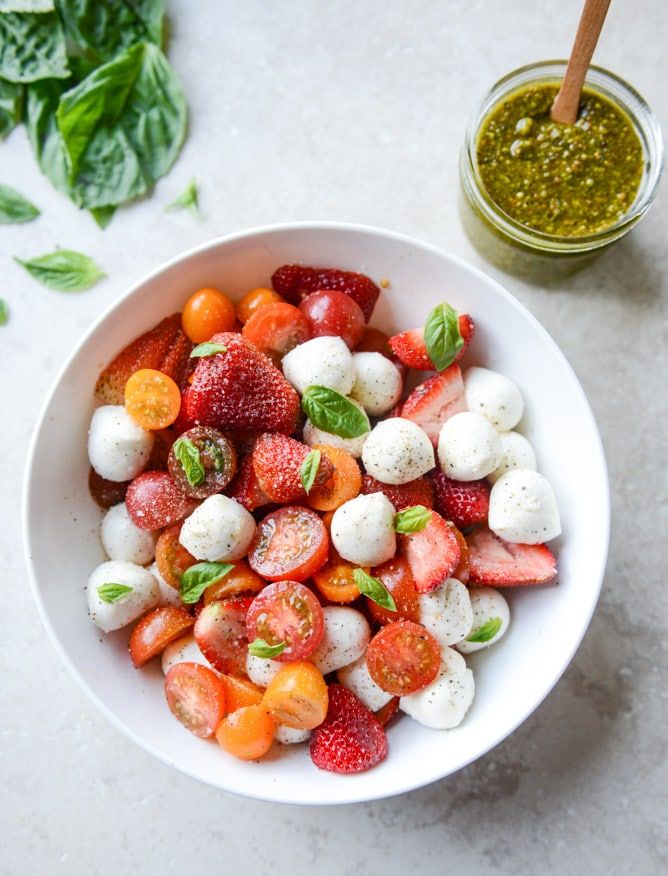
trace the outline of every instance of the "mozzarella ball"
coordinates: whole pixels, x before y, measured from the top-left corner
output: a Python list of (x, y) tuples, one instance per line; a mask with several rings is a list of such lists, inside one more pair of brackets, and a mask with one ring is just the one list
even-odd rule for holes
[(501, 445), (498, 432), (482, 414), (473, 412), (462, 412), (448, 419), (441, 428), (438, 441), (438, 458), (442, 471), (446, 476), (455, 480), (467, 482), (484, 478), (498, 466), (501, 458)]
[(380, 421), (370, 433), (365, 443), (362, 453), (362, 459), (367, 473), (381, 482), (396, 485), (406, 483), (419, 477), (435, 466), (433, 445), (422, 428), (410, 420), (396, 417)]
[(246, 661), (246, 673), (251, 681), (255, 684), (261, 687), (266, 687), (286, 664), (274, 660), (247, 654)]
[(369, 625), (363, 614), (355, 609), (343, 606), (327, 606), (323, 608), (324, 622), (324, 635), (318, 647), (308, 658), (323, 675), (337, 670), (354, 662), (365, 653), (371, 634)]
[(199, 664), (216, 671), (204, 656), (191, 633), (188, 633), (169, 644), (162, 653), (162, 670), (165, 676), (171, 667), (179, 663), (186, 662)]
[(558, 536), (562, 530), (556, 501), (552, 488), (546, 479), (537, 472), (526, 469), (514, 469), (502, 476), (493, 486), (490, 492), (488, 523), (490, 529), (501, 538), (510, 542), (526, 544), (541, 544)]
[(111, 560), (116, 560), (132, 562), (139, 565), (144, 565), (151, 562), (155, 555), (155, 545), (157, 537), (154, 533), (138, 528), (129, 516), (125, 501), (110, 508), (104, 516), (101, 525), (101, 538), (104, 549)]
[(335, 548), (341, 557), (360, 566), (367, 567), (379, 565), (393, 557), (396, 551), (396, 536), (394, 528), (395, 508), (383, 493), (360, 495), (340, 506), (334, 513), (331, 523), (331, 538)]
[(392, 695), (380, 688), (371, 677), (367, 667), (365, 654), (353, 663), (339, 670), (337, 676), (339, 683), (353, 692), (370, 711), (377, 711), (392, 699)]
[(522, 397), (518, 387), (514, 382), (505, 376), (492, 370), (480, 367), (471, 367), (463, 375), (465, 390), (465, 397), (468, 410), (482, 413), (498, 431), (509, 431), (518, 423), (522, 416), (524, 405)]
[(101, 477), (112, 481), (119, 482), (131, 480), (143, 471), (149, 461), (154, 441), (154, 434), (141, 428), (131, 417), (124, 406), (105, 405), (94, 410), (90, 426), (88, 440), (88, 454), (91, 465)]
[(339, 337), (326, 336), (314, 338), (299, 345), (285, 355), (282, 360), (283, 374), (288, 381), (301, 395), (310, 386), (315, 385), (328, 387), (346, 396), (350, 394), (355, 380), (355, 373), (352, 355), (346, 343)]
[[(134, 563), (122, 561), (107, 561), (98, 566), (92, 573), (88, 580), (87, 593), (89, 615), (95, 624), (104, 632), (110, 632), (119, 629), (136, 620), (145, 613), (159, 604), (160, 598), (157, 581), (149, 571)], [(98, 588), (106, 584), (118, 584), (133, 588), (112, 602), (105, 602), (98, 592)]]
[[(501, 639), (507, 630), (510, 622), (510, 615), (508, 603), (502, 595), (497, 590), (487, 587), (476, 587), (471, 589), (470, 596), (473, 615), (472, 629), (466, 638), (457, 644), (457, 650), (464, 654), (468, 654), (488, 647)], [(480, 635), (485, 641), (469, 641), (469, 638), (475, 638)], [(496, 629), (495, 634), (487, 638), (488, 632), (492, 632)], [(485, 626), (490, 625), (486, 631)]]
[(383, 354), (376, 352), (353, 353), (353, 362), (355, 370), (355, 382), (350, 395), (362, 404), (368, 414), (374, 416), (380, 416), (386, 413), (395, 406), (401, 397), (403, 382), (398, 368)]
[[(303, 442), (310, 446), (318, 444), (323, 444), (345, 450), (357, 459), (361, 457), (364, 444), (370, 432), (368, 430), (358, 437), (352, 438), (345, 438), (322, 430), (313, 425), (311, 421), (307, 419), (303, 429)], [(364, 409), (360, 403), (350, 397), (349, 401), (363, 413)]]
[(305, 742), (309, 740), (311, 734), (309, 730), (305, 730), (292, 728), (281, 725), (278, 725), (275, 732), (274, 737), (277, 741), (283, 744), (297, 744)]
[(161, 605), (169, 605), (182, 606), (183, 604), (178, 590), (167, 583), (161, 574), (155, 561), (149, 568), (149, 572), (153, 575), (157, 582), (159, 590)]
[(425, 688), (413, 694), (400, 698), (400, 709), (425, 726), (435, 729), (452, 729), (460, 724), (473, 701), (475, 689), (472, 671), (466, 667), (464, 659), (453, 649), (446, 647), (442, 649), (442, 663), (439, 673), (434, 681)]
[(220, 494), (216, 494), (207, 498), (183, 523), (179, 537), (180, 542), (197, 560), (232, 562), (242, 558), (246, 553), (255, 531), (255, 521), (251, 514), (236, 500)]
[(498, 433), (501, 444), (501, 459), (497, 468), (487, 476), (489, 481), (494, 483), (504, 474), (514, 469), (521, 468), (536, 470), (537, 462), (535, 453), (529, 441), (520, 433), (513, 431)]
[(473, 612), (468, 589), (457, 579), (449, 578), (446, 582), (436, 589), (418, 596), (420, 623), (433, 634), (442, 646), (448, 646), (458, 643), (470, 633), (473, 622)]

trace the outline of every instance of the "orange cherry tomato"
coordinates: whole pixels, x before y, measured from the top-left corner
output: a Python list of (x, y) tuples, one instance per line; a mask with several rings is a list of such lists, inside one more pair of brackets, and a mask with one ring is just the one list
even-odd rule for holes
[(360, 342), (355, 348), (355, 352), (379, 352), (391, 359), (393, 355), (388, 343), (389, 336), (383, 332), (368, 325), (365, 329)]
[(366, 605), (375, 621), (383, 625), (402, 619), (419, 622), (419, 607), (418, 596), (413, 576), (408, 563), (403, 557), (398, 555), (380, 566), (373, 569), (371, 574), (380, 580), (394, 599), (397, 610), (393, 612), (366, 597)]
[(329, 542), (326, 530), (320, 518), (311, 510), (298, 506), (287, 506), (269, 514), (258, 524), (248, 552), (248, 562), (252, 569), (262, 577), (270, 581), (291, 580), (302, 583), (327, 562)]
[(230, 713), (245, 707), (260, 704), (263, 698), (264, 691), (259, 687), (247, 679), (228, 675), (223, 675), (219, 677), (225, 689), (225, 703), (226, 713)]
[(151, 369), (140, 369), (132, 374), (125, 385), (125, 408), (138, 425), (147, 430), (158, 430), (166, 428), (174, 422), (178, 416), (181, 404), (181, 395), (177, 384), (164, 373)]
[(182, 314), (182, 322), (183, 330), (190, 340), (197, 344), (207, 341), (216, 333), (234, 330), (236, 317), (234, 307), (229, 298), (221, 291), (211, 288), (202, 288), (189, 297), (185, 305)]
[(389, 722), (398, 713), (400, 698), (398, 697), (394, 697), (374, 713), (381, 726), (385, 727)]
[(349, 603), (360, 597), (360, 592), (354, 579), (353, 574), (357, 566), (339, 558), (338, 562), (331, 560), (313, 575), (313, 579), (318, 590), (328, 601), (335, 603)]
[(276, 727), (275, 722), (263, 705), (252, 705), (235, 710), (227, 715), (218, 726), (215, 734), (218, 742), (223, 749), (238, 758), (245, 760), (253, 760), (261, 757), (268, 752), (272, 744)]
[(243, 327), (242, 336), (260, 350), (277, 362), (287, 353), (299, 344), (310, 339), (312, 334), (309, 322), (303, 313), (296, 307), (285, 302), (279, 302), (272, 304), (265, 305), (253, 312)]
[(166, 582), (176, 590), (180, 590), (181, 577), (185, 571), (197, 562), (196, 558), (191, 555), (179, 542), (179, 536), (181, 528), (181, 523), (167, 527), (160, 535), (156, 543), (155, 552), (155, 558), (159, 573)]
[(328, 706), (328, 689), (321, 672), (311, 663), (305, 661), (289, 663), (281, 669), (268, 685), (262, 703), (276, 723), (296, 729), (309, 730), (318, 726), (324, 721)]
[(372, 639), (367, 649), (366, 659), (367, 667), (372, 679), (384, 690), (394, 696), (404, 696), (421, 690), (428, 686), (437, 676), (441, 662), (441, 652), (439, 643), (431, 633), (419, 624), (404, 620), (399, 620), (384, 626)]
[(283, 297), (273, 289), (263, 287), (259, 287), (248, 291), (236, 305), (236, 315), (239, 322), (243, 324), (249, 319), (251, 315), (261, 307), (270, 304), (284, 302)]
[(181, 662), (171, 667), (165, 678), (165, 694), (169, 708), (176, 718), (195, 735), (201, 738), (207, 738), (213, 735), (225, 712), (225, 689), (216, 673), (200, 664), (189, 662)]
[(189, 630), (194, 625), (194, 618), (183, 608), (170, 605), (156, 608), (141, 618), (134, 628), (130, 637), (129, 648), (132, 661), (137, 669), (161, 653), (169, 644)]
[(469, 550), (468, 545), (464, 536), (458, 528), (451, 521), (447, 521), (448, 525), (453, 531), (460, 548), (460, 561), (452, 576), (466, 585), (470, 576), (470, 567)]
[(266, 585), (265, 581), (250, 568), (246, 560), (238, 560), (232, 570), (217, 582), (206, 588), (203, 595), (205, 606), (213, 601), (241, 594), (258, 593)]
[(317, 449), (334, 465), (334, 472), (324, 484), (313, 487), (306, 499), (307, 504), (314, 509), (321, 511), (333, 511), (345, 502), (357, 496), (362, 488), (362, 476), (356, 460), (347, 451), (324, 444), (315, 444), (312, 449)]

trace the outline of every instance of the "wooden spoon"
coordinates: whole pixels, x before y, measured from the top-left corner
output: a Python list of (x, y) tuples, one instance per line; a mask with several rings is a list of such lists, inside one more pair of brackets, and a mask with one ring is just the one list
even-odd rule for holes
[(611, 0), (585, 0), (585, 3), (563, 81), (551, 109), (551, 119), (556, 122), (566, 124), (574, 124), (577, 118), (582, 88)]

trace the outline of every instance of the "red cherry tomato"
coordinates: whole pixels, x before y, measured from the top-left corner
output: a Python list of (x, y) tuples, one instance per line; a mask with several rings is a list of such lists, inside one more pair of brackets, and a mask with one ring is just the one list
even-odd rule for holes
[(134, 479), (128, 488), (126, 496), (126, 503), (129, 516), (138, 528), (148, 530), (156, 530), (180, 521), (194, 510), (197, 503), (184, 494), (167, 472), (144, 472)]
[(348, 295), (342, 292), (334, 290), (324, 290), (315, 292), (304, 299), (298, 307), (309, 321), (312, 337), (327, 336), (341, 336), (350, 349), (354, 349), (363, 337), (365, 326), (365, 321), (363, 312), (359, 305)]
[(141, 618), (131, 633), (129, 648), (132, 661), (137, 669), (159, 654), (173, 641), (182, 635), (192, 627), (194, 621), (191, 615), (183, 608), (169, 605), (156, 608)]
[(246, 659), (248, 642), (246, 634), (246, 618), (252, 599), (244, 597), (234, 597), (229, 599), (214, 601), (203, 607), (199, 614), (193, 631), (194, 637), (200, 649), (208, 661), (220, 672), (237, 676), (245, 674)]
[(116, 482), (107, 480), (103, 478), (91, 467), (89, 473), (89, 490), (95, 502), (102, 508), (109, 508), (124, 501), (128, 487), (130, 482)]
[(285, 354), (301, 343), (311, 338), (311, 332), (309, 322), (299, 309), (283, 301), (263, 306), (254, 311), (244, 325), (242, 331), (242, 336), (275, 361), (279, 361)]
[(248, 558), (249, 566), (262, 577), (270, 581), (291, 580), (300, 582), (306, 580), (326, 562), (328, 555), (329, 541), (325, 527), (321, 519), (314, 511), (298, 506), (287, 506), (267, 515), (258, 525), (249, 549)]
[(172, 713), (187, 729), (200, 738), (211, 737), (225, 714), (225, 687), (216, 673), (204, 666), (190, 662), (182, 662), (171, 667), (165, 678), (165, 693), (168, 705)]
[(248, 639), (250, 643), (259, 637), (272, 646), (284, 642), (286, 646), (283, 652), (275, 657), (276, 661), (285, 662), (305, 660), (319, 646), (324, 630), (324, 618), (322, 609), (316, 596), (303, 584), (292, 581), (281, 581), (264, 588), (253, 600), (246, 619)]
[(380, 566), (372, 569), (372, 575), (380, 579), (395, 601), (397, 611), (393, 612), (381, 606), (372, 600), (366, 599), (368, 609), (375, 620), (383, 625), (399, 620), (419, 621), (419, 608), (418, 597), (413, 576), (406, 560), (400, 556), (396, 556)]
[(381, 629), (370, 642), (366, 653), (367, 668), (372, 678), (381, 688), (394, 696), (402, 696), (422, 690), (435, 679), (439, 671), (441, 659), (439, 643), (432, 634), (419, 624), (404, 620), (400, 620), (389, 624)]
[[(173, 444), (168, 457), (168, 468), (173, 480), (185, 495), (199, 499), (203, 499), (222, 491), (232, 479), (237, 470), (237, 455), (234, 445), (224, 434), (213, 428), (198, 426), (183, 433)], [(201, 468), (184, 467), (183, 458), (187, 464), (192, 462), (193, 458), (200, 463)], [(182, 458), (181, 451), (185, 452)]]

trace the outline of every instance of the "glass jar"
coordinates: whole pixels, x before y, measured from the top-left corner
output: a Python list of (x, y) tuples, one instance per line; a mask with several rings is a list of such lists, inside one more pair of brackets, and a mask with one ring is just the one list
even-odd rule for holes
[(479, 134), (491, 111), (510, 94), (533, 84), (559, 85), (566, 70), (566, 61), (546, 61), (525, 66), (508, 74), (495, 84), (476, 109), (469, 122), (460, 159), (460, 177), (461, 185), (460, 212), (464, 228), (472, 243), (485, 258), (508, 272), (529, 278), (542, 280), (555, 279), (573, 272), (591, 261), (593, 257), (626, 234), (642, 217), (654, 199), (663, 168), (664, 152), (661, 132), (657, 119), (645, 101), (631, 86), (615, 75), (599, 67), (590, 67), (584, 84), (604, 96), (625, 114), (632, 124), (643, 149), (644, 165), (640, 186), (633, 202), (625, 214), (611, 226), (586, 236), (574, 237), (557, 236), (535, 230), (514, 220), (491, 199), (484, 187), (477, 162), (477, 146)]

